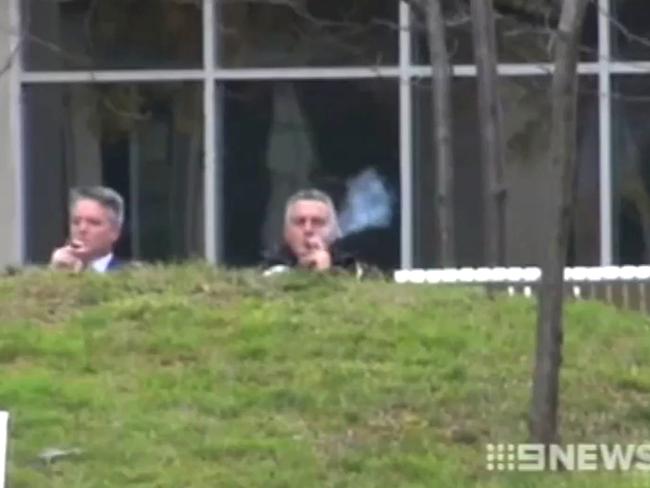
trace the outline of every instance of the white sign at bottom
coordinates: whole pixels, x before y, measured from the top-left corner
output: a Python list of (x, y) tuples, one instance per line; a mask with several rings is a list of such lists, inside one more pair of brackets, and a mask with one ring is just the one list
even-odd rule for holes
[(6, 479), (6, 463), (7, 453), (8, 433), (8, 429), (9, 413), (4, 411), (0, 411), (0, 488), (4, 488)]

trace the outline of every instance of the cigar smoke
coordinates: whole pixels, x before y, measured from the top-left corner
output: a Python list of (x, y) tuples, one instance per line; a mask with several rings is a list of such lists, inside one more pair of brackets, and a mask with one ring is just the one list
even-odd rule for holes
[(339, 217), (339, 223), (343, 237), (350, 234), (373, 228), (384, 228), (389, 226), (392, 218), (392, 207), (393, 199), (386, 185), (374, 168), (369, 168), (347, 181), (347, 193)]

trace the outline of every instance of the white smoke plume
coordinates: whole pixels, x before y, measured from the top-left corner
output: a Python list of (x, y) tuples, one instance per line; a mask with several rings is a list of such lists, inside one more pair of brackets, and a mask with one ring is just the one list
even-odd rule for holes
[(389, 226), (392, 218), (392, 198), (384, 182), (374, 168), (369, 168), (347, 181), (347, 193), (339, 217), (340, 228), (343, 236), (371, 228), (383, 228)]

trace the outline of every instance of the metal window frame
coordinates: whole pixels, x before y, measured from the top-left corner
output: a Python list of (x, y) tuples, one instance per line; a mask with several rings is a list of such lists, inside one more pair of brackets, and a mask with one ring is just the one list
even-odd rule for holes
[[(411, 10), (408, 2), (400, 2), (398, 39), (399, 59), (397, 66), (306, 67), (230, 69), (217, 68), (215, 54), (218, 50), (216, 28), (219, 13), (214, 0), (203, 0), (203, 66), (199, 69), (161, 70), (25, 71), (18, 56), (10, 71), (11, 83), (10, 117), (12, 160), (19, 162), (16, 174), (16, 222), (19, 227), (15, 244), (22, 262), (26, 258), (24, 193), (25, 163), (23, 155), (21, 90), (23, 86), (29, 84), (74, 83), (195, 81), (203, 83), (204, 139), (204, 216), (205, 256), (208, 261), (218, 264), (223, 263), (223, 186), (220, 154), (222, 150), (220, 134), (222, 108), (217, 101), (221, 82), (232, 80), (300, 80), (323, 79), (333, 80), (386, 78), (395, 79), (399, 84), (400, 201), (401, 217), (400, 240), (400, 259), (403, 270), (413, 268), (414, 234), (413, 216), (414, 202), (413, 186), (412, 95), (411, 83), (414, 79), (431, 76), (431, 68), (413, 63), (411, 55)], [(598, 22), (599, 41), (597, 62), (584, 62), (579, 64), (579, 74), (584, 75), (597, 75), (599, 82), (599, 112), (600, 148), (599, 165), (600, 187), (600, 260), (603, 265), (613, 263), (612, 234), (611, 121), (611, 79), (613, 74), (650, 74), (650, 62), (627, 62), (610, 60), (611, 46), (609, 19), (610, 0), (598, 0), (599, 13)], [(553, 73), (553, 65), (548, 63), (512, 64), (504, 63), (497, 67), (501, 76), (537, 76)], [(476, 67), (472, 65), (453, 65), (454, 77), (476, 77)], [(9, 0), (11, 25), (20, 26), (20, 0)], [(12, 39), (12, 48), (22, 41), (18, 32)]]
[[(600, 259), (600, 265), (609, 265), (613, 263), (613, 230), (612, 171), (611, 162), (612, 156), (611, 151), (613, 135), (611, 129), (611, 81), (613, 64), (617, 64), (621, 68), (623, 63), (611, 63), (611, 42), (609, 17), (610, 9), (610, 0), (598, 0), (599, 61), (598, 65), (599, 93), (599, 169)], [(646, 64), (650, 69), (650, 63)]]
[(203, 104), (204, 126), (204, 171), (203, 176), (204, 190), (204, 256), (210, 263), (217, 263), (221, 261), (220, 243), (222, 214), (217, 195), (217, 176), (216, 119), (215, 90), (214, 74), (216, 59), (216, 42), (215, 29), (216, 15), (215, 0), (203, 0)]
[(400, 2), (399, 15), (399, 108), (400, 178), (400, 264), (402, 269), (411, 269), (414, 265), (414, 223), (413, 166), (412, 114), (411, 53), (411, 34), (410, 30), (411, 14), (410, 5), (405, 2)]
[(26, 199), (24, 193), (26, 188), (25, 181), (24, 159), (22, 135), (22, 125), (23, 121), (22, 112), (22, 59), (19, 52), (21, 47), (20, 0), (9, 0), (8, 4), (9, 14), (9, 53), (14, 57), (10, 64), (8, 73), (9, 79), (9, 128), (10, 146), (9, 150), (10, 156), (8, 163), (15, 165), (14, 172), (14, 211), (16, 227), (12, 233), (14, 237), (13, 252), (19, 263), (24, 263), (26, 259), (26, 215), (25, 203)]

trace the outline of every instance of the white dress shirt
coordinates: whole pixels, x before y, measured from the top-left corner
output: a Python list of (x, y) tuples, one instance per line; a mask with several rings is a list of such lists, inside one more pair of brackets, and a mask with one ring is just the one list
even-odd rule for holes
[(110, 253), (102, 257), (94, 260), (90, 264), (89, 268), (96, 272), (101, 273), (105, 273), (107, 270), (109, 264), (113, 258), (113, 253)]

